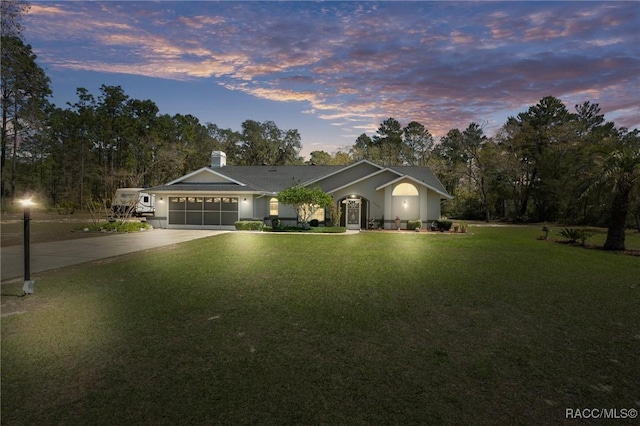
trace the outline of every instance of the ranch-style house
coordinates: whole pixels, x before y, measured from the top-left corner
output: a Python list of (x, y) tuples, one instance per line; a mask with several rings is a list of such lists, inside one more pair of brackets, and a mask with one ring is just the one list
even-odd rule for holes
[[(283, 166), (226, 166), (226, 153), (219, 151), (212, 151), (211, 166), (201, 168), (163, 185), (143, 190), (155, 196), (156, 204), (155, 216), (147, 219), (154, 227), (165, 228), (233, 229), (236, 221), (241, 220), (260, 219), (271, 225), (271, 220), (277, 218), (284, 224), (295, 224), (298, 220), (297, 213), (293, 207), (278, 203), (278, 192), (294, 185), (312, 186), (316, 185), (332, 196), (342, 212), (340, 225), (352, 229), (365, 229), (373, 224), (377, 228), (384, 219), (384, 228), (396, 229), (396, 218), (400, 219), (402, 228), (406, 228), (407, 221), (421, 219), (423, 228), (440, 217), (441, 199), (452, 199), (441, 183), (428, 167), (410, 166), (384, 167), (365, 160), (346, 166), (289, 165)], [(313, 217), (321, 223), (328, 224), (330, 219), (329, 209), (319, 209)]]

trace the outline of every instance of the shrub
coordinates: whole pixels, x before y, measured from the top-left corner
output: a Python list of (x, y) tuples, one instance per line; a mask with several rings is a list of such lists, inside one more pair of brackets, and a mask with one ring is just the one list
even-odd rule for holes
[(242, 220), (244, 221), (239, 221), (235, 222), (235, 226), (236, 230), (262, 230), (264, 225), (262, 221), (256, 220)]
[(332, 227), (319, 227), (308, 231), (306, 232), (315, 233), (345, 233), (346, 231), (346, 227), (342, 227), (334, 226)]
[(135, 221), (133, 222), (127, 222), (123, 223), (117, 222), (106, 222), (97, 224), (93, 224), (88, 227), (91, 231), (121, 232), (127, 233), (132, 232), (136, 232), (147, 229), (153, 228), (145, 222), (139, 222)]
[(580, 244), (584, 246), (588, 239), (594, 234), (589, 232), (584, 229), (570, 228), (565, 228), (560, 231), (560, 235), (566, 239), (570, 243), (575, 243), (580, 242)]
[(309, 223), (311, 227), (317, 227), (319, 226), (319, 222), (318, 219), (312, 219)]
[(342, 211), (339, 205), (333, 200), (330, 207), (330, 213), (331, 221), (335, 227), (340, 225), (340, 223), (342, 213)]
[(62, 202), (64, 203), (57, 204), (56, 207), (58, 214), (65, 215), (70, 215), (75, 213), (76, 207), (75, 203), (69, 202)]
[(263, 230), (265, 232), (286, 233), (290, 232), (297, 233), (342, 233), (346, 232), (346, 227), (328, 226), (312, 228), (306, 229), (302, 227), (298, 226), (282, 226), (277, 229), (274, 229), (270, 227), (264, 227)]
[(415, 219), (417, 220), (408, 220), (407, 223), (407, 228), (408, 230), (412, 230), (421, 229), (422, 225), (422, 223), (420, 219)]
[(449, 231), (451, 228), (453, 224), (453, 222), (449, 220), (441, 220), (439, 221), (438, 222), (438, 226), (439, 230)]

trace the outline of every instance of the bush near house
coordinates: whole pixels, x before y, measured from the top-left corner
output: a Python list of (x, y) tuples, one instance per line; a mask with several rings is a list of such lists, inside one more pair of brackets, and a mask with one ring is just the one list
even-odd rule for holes
[(453, 222), (449, 220), (438, 220), (437, 223), (438, 230), (443, 231), (449, 231), (451, 228), (453, 224)]
[(145, 222), (132, 221), (123, 223), (119, 222), (107, 222), (96, 224), (92, 224), (86, 227), (91, 231), (112, 232), (122, 232), (127, 233), (132, 232), (136, 232), (147, 229), (153, 228)]
[(410, 230), (420, 229), (422, 227), (422, 223), (420, 219), (415, 219), (417, 220), (408, 220), (407, 223), (407, 229)]
[(264, 224), (262, 221), (258, 220), (244, 220), (240, 221), (236, 221), (234, 225), (235, 225), (236, 230), (261, 230), (264, 228)]
[(267, 227), (263, 227), (263, 231), (267, 232), (282, 233), (342, 233), (346, 232), (346, 227), (328, 226), (318, 227), (314, 227), (306, 228), (298, 226), (281, 226), (277, 228)]

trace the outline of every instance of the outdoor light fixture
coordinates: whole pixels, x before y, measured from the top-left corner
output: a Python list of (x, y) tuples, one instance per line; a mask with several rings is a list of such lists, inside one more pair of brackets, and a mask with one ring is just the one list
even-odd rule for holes
[(30, 279), (30, 214), (31, 206), (35, 205), (30, 198), (21, 200), (21, 203), (23, 207), (24, 218), (24, 281), (23, 288), (24, 294), (33, 294), (35, 290), (35, 281)]
[(403, 205), (406, 210), (407, 206), (407, 201), (405, 200), (404, 199), (403, 204)]

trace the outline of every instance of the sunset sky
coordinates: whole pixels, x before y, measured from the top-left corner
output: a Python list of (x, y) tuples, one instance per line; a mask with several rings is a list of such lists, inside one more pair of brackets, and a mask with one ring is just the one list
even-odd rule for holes
[(52, 80), (53, 101), (58, 107), (77, 100), (76, 88), (84, 87), (97, 97), (101, 84), (122, 86), (126, 94), (135, 99), (152, 99), (165, 114), (192, 114), (204, 122), (239, 131), (243, 120), (273, 121), (282, 129), (299, 129), (303, 141), (303, 156), (316, 149), (332, 152), (352, 144), (361, 133), (373, 134), (382, 120), (393, 116), (404, 125), (413, 120), (423, 123), (437, 138), (453, 128), (465, 129), (472, 121), (483, 124), (488, 135), (493, 135), (509, 116), (513, 116), (549, 95), (561, 98), (572, 112), (575, 104), (588, 100), (599, 104), (607, 119), (629, 128), (640, 128), (640, 2), (346, 2), (74, 1), (32, 1), (24, 35), (38, 57), (38, 62)]

